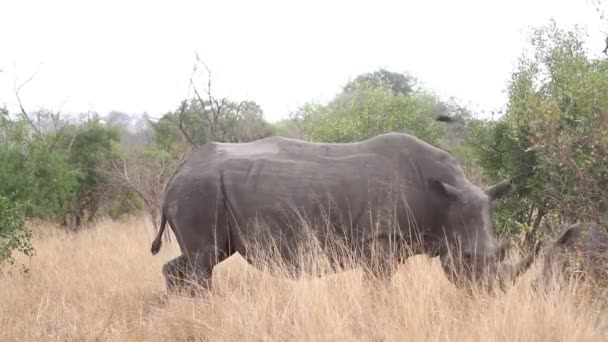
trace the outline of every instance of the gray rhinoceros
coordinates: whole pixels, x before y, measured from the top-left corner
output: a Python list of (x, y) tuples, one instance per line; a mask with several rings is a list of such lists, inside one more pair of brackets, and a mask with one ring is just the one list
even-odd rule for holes
[[(463, 274), (470, 280), (490, 260), (498, 262), (505, 252), (494, 240), (492, 229), (492, 202), (510, 190), (510, 182), (503, 182), (484, 191), (469, 181), (455, 159), (449, 154), (408, 134), (386, 133), (363, 141), (351, 143), (316, 143), (280, 137), (271, 137), (247, 143), (209, 143), (190, 150), (169, 180), (165, 190), (160, 228), (151, 248), (153, 255), (159, 251), (166, 222), (171, 226), (183, 254), (164, 265), (163, 272), (170, 292), (191, 278), (204, 287), (209, 286), (213, 267), (237, 251), (249, 262), (254, 262), (256, 251), (272, 249), (286, 265), (298, 266), (298, 252), (311, 236), (326, 248), (337, 245), (344, 246), (373, 275), (386, 279), (395, 272), (396, 263), (411, 255), (426, 254), (432, 257), (439, 256), (448, 275)], [(509, 268), (518, 275), (530, 264), (526, 261)], [(453, 259), (466, 267), (454, 267)]]
[(549, 280), (555, 277), (568, 277), (572, 276), (586, 279), (608, 285), (608, 228), (597, 223), (587, 222), (582, 223), (577, 223), (568, 225), (558, 234), (556, 239), (545, 249), (544, 262), (542, 269), (542, 279)]

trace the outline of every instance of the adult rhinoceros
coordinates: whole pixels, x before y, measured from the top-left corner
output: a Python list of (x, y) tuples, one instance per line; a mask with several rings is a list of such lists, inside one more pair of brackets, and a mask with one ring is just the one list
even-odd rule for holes
[[(280, 137), (271, 137), (247, 143), (209, 143), (191, 150), (171, 177), (165, 191), (160, 228), (151, 248), (153, 255), (159, 251), (166, 222), (171, 225), (183, 254), (163, 265), (163, 273), (170, 291), (183, 284), (186, 277), (193, 276), (201, 286), (208, 286), (214, 266), (237, 251), (251, 262), (256, 249), (270, 249), (272, 243), (278, 255), (288, 265), (298, 265), (297, 252), (309, 235), (305, 234), (301, 222), (305, 220), (323, 246), (339, 244), (346, 247), (378, 277), (390, 277), (395, 270), (396, 262), (414, 253), (440, 257), (446, 271), (453, 271), (448, 261), (458, 240), (461, 259), (469, 270), (479, 270), (479, 261), (500, 254), (492, 233), (492, 202), (511, 188), (508, 182), (501, 183), (484, 191), (472, 184), (451, 155), (408, 134), (389, 133), (379, 135), (364, 141), (351, 143), (314, 143)], [(469, 279), (476, 271), (466, 271)]]

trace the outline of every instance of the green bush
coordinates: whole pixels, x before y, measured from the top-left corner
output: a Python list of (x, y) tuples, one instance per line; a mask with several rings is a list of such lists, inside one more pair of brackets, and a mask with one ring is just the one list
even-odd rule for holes
[(13, 252), (17, 251), (29, 256), (33, 255), (34, 251), (30, 241), (32, 232), (24, 228), (25, 222), (25, 218), (23, 212), (22, 207), (14, 202), (5, 197), (0, 196), (0, 264), (7, 263), (14, 264)]
[(61, 219), (65, 212), (64, 204), (71, 196), (78, 184), (79, 171), (70, 165), (67, 150), (50, 147), (56, 142), (54, 134), (37, 135), (31, 133), (25, 120), (11, 118), (3, 108), (0, 112), (0, 166), (0, 194), (12, 201), (23, 203), (23, 210), (26, 217), (36, 217), (44, 219)]
[[(437, 123), (434, 119), (439, 103), (435, 97), (423, 91), (411, 91), (408, 83), (400, 80), (408, 86), (395, 87), (390, 84), (384, 74), (377, 74), (381, 79), (374, 83), (368, 79), (375, 74), (371, 74), (363, 80), (349, 83), (339, 95), (326, 105), (321, 105), (309, 103), (301, 108), (298, 119), (301, 124), (301, 129), (306, 138), (311, 140), (329, 142), (348, 142), (364, 140), (378, 134), (389, 132), (400, 132), (409, 133), (435, 145), (440, 144), (445, 134), (445, 128), (443, 124)], [(407, 92), (400, 92), (393, 89), (407, 88)]]
[(521, 234), (528, 243), (561, 224), (582, 221), (606, 222), (608, 218), (608, 133), (608, 61), (590, 59), (583, 48), (583, 34), (581, 30), (568, 31), (560, 30), (554, 22), (547, 26), (536, 29), (531, 36), (532, 53), (521, 58), (519, 65), (508, 86), (509, 100), (506, 112), (499, 120), (476, 123), (467, 138), (467, 144), (477, 151), (482, 166), (488, 176), (494, 180), (511, 177), (515, 186), (515, 193), (498, 206), (496, 216), (498, 228), (508, 234)]

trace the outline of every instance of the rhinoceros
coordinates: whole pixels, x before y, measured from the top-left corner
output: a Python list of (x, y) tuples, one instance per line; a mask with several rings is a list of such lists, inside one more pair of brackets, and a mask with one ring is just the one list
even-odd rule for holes
[[(457, 162), (450, 154), (411, 135), (403, 133), (385, 133), (362, 141), (347, 143), (319, 143), (281, 137), (270, 137), (247, 143), (223, 143), (213, 142), (191, 149), (168, 181), (164, 195), (160, 227), (150, 249), (155, 255), (161, 247), (163, 233), (168, 222), (176, 237), (182, 254), (164, 265), (162, 269), (168, 290), (173, 291), (183, 286), (187, 277), (207, 289), (210, 284), (213, 267), (236, 252), (253, 264), (257, 250), (272, 249), (284, 264), (298, 266), (298, 252), (311, 235), (324, 246), (342, 245), (354, 255), (358, 265), (368, 266), (366, 274), (384, 279), (393, 276), (397, 263), (414, 254), (425, 254), (431, 257), (439, 257), (448, 274), (465, 275), (464, 279), (473, 279), (487, 259), (497, 263), (504, 257), (504, 246), (500, 246), (493, 237), (492, 206), (494, 201), (510, 191), (510, 181), (504, 181), (483, 191), (469, 181)], [(528, 267), (524, 262), (510, 268), (518, 275)], [(455, 269), (453, 260), (457, 260), (467, 267)]]
[(542, 279), (549, 280), (556, 276), (561, 277), (568, 277), (573, 276), (579, 278), (584, 278), (608, 285), (608, 228), (593, 222), (583, 222), (566, 225), (560, 232), (551, 244), (545, 249), (544, 262), (542, 269)]

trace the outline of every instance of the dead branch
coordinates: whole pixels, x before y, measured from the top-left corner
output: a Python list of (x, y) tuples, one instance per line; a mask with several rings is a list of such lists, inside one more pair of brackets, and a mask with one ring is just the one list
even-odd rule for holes
[[(63, 124), (61, 128), (57, 129), (58, 126), (61, 121), (60, 119), (61, 113), (61, 108), (55, 115), (51, 112), (50, 114), (53, 125), (53, 129), (55, 133), (55, 136), (53, 140), (49, 146), (48, 151), (51, 152), (54, 148), (56, 144), (63, 135), (63, 134), (65, 130), (68, 126), (69, 125), (69, 121), (67, 121)], [(70, 144), (70, 149), (73, 142), (73, 138)]]
[[(190, 80), (190, 83), (193, 88), (196, 97), (201, 106), (202, 112), (202, 119), (207, 122), (209, 129), (209, 136), (210, 140), (223, 140), (226, 133), (226, 128), (222, 119), (225, 107), (228, 103), (228, 99), (224, 98), (219, 99), (213, 96), (212, 87), (212, 79), (211, 70), (207, 64), (202, 61), (197, 53), (195, 53), (196, 63), (202, 64), (207, 73), (207, 88), (206, 90), (207, 100), (204, 100), (193, 81), (193, 76)], [(196, 73), (197, 67), (195, 64), (194, 70)]]
[(178, 127), (180, 131), (184, 136), (187, 140), (191, 146), (198, 146), (192, 139), (183, 126), (183, 115), (185, 111), (187, 105), (187, 101), (183, 101), (182, 106), (181, 104), (180, 110), (178, 114)]
[[(41, 118), (41, 111), (37, 112), (36, 117), (38, 125), (35, 124), (26, 110), (21, 99), (20, 94), (21, 89), (27, 84), (32, 81), (37, 73), (36, 70), (31, 76), (18, 86), (14, 85), (14, 90), (15, 94), (21, 113), (23, 117), (38, 136), (41, 136), (43, 133), (40, 127), (42, 127)], [(65, 103), (65, 100), (64, 103), (57, 112), (58, 113), (49, 112), (49, 116), (53, 125), (53, 129), (55, 136), (48, 149), (48, 152), (52, 152), (60, 138), (62, 137), (65, 130), (69, 124), (67, 121), (62, 127), (58, 129), (59, 124), (61, 121), (61, 109)], [(73, 138), (70, 144), (70, 149), (73, 142)]]
[(31, 81), (35, 76), (38, 72), (36, 71), (26, 80), (20, 85), (17, 87), (15, 81), (14, 89), (15, 95), (17, 99), (20, 110), (22, 115), (36, 134), (41, 135), (41, 131), (39, 129), (33, 122), (24, 107), (19, 94), (21, 88)]
[(203, 116), (202, 118), (208, 123), (211, 136), (212, 136), (214, 140), (216, 135), (214, 124), (210, 114), (208, 113), (205, 102), (202, 98), (197, 88), (194, 84), (192, 79), (191, 77), (190, 83), (201, 107)]
[(136, 156), (134, 156), (133, 164), (138, 168), (131, 175), (129, 171), (129, 162), (125, 156), (119, 163), (112, 161), (112, 166), (110, 170), (106, 172), (112, 183), (120, 187), (123, 187), (136, 194), (144, 203), (145, 211), (157, 230), (159, 223), (159, 216), (162, 206), (162, 198), (168, 165), (166, 161), (153, 161), (152, 164), (143, 162)]
[(72, 147), (75, 140), (79, 134), (80, 133), (76, 133), (72, 138), (69, 143), (67, 152), (70, 153)]
[[(63, 135), (63, 133), (69, 124), (69, 122), (66, 122), (60, 129), (59, 131), (56, 131), (55, 136), (53, 140), (49, 146), (48, 151), (48, 152), (52, 152), (56, 144)], [(72, 141), (70, 143), (70, 150), (73, 142), (73, 138)]]

